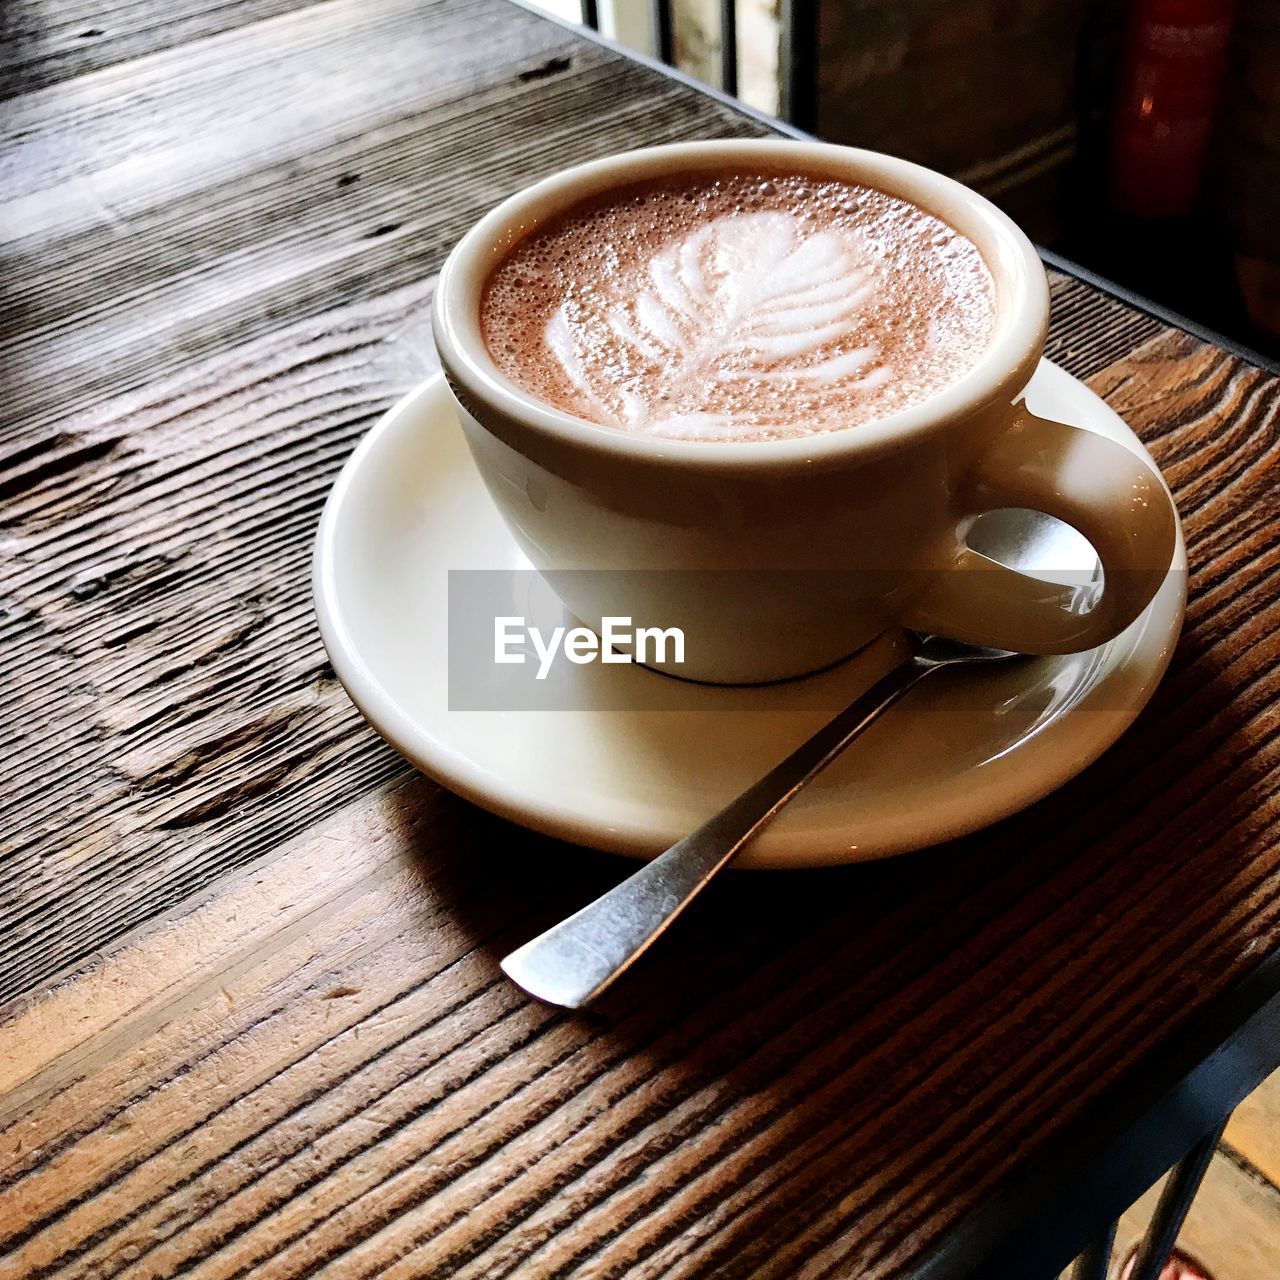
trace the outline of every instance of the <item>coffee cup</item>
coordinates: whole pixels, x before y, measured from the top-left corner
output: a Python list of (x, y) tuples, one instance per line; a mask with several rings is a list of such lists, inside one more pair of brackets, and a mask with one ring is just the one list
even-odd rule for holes
[[(840, 660), (894, 625), (1037, 655), (1072, 652), (1104, 644), (1138, 619), (1170, 568), (1177, 522), (1166, 488), (1145, 460), (1111, 439), (1033, 414), (1020, 399), (1043, 353), (1050, 304), (1045, 271), (1030, 241), (1005, 214), (976, 193), (924, 167), (875, 153), (817, 142), (734, 140), (674, 144), (617, 155), (565, 170), (506, 200), (478, 222), (452, 251), (439, 277), (433, 313), (434, 338), (468, 446), (492, 498), (531, 564), (548, 578), (570, 612), (593, 629), (612, 616), (683, 632), (681, 661), (659, 666), (691, 679), (728, 683), (762, 682), (802, 675)], [(994, 319), (989, 340), (970, 368), (927, 398), (848, 428), (769, 439), (690, 439), (618, 430), (557, 407), (504, 374), (485, 344), (480, 311), (486, 281), (516, 245), (567, 210), (630, 184), (718, 170), (801, 174), (857, 183), (911, 202), (975, 244), (994, 282)], [(965, 533), (982, 513), (1003, 508), (1031, 508), (1070, 523), (1093, 545), (1103, 570), (1102, 591), (1054, 585), (997, 564), (969, 548)]]

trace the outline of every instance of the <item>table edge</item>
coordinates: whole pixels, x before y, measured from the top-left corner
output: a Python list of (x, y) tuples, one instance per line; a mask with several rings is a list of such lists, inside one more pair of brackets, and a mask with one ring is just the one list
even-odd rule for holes
[(1280, 952), (1273, 952), (1233, 985), (1199, 1009), (1173, 1032), (1163, 1047), (1127, 1070), (1016, 1175), (1005, 1175), (982, 1205), (969, 1213), (946, 1240), (910, 1273), (912, 1280), (968, 1280), (980, 1273), (983, 1280), (1036, 1280), (1057, 1275), (1113, 1221), (1222, 1120), (1280, 1064)]

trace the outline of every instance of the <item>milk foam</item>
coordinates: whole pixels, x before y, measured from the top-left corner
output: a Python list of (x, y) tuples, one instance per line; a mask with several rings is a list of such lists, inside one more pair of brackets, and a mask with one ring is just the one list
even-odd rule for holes
[(977, 248), (946, 224), (906, 201), (864, 187), (812, 176), (694, 175), (627, 189), (575, 209), (514, 247), (487, 282), (481, 316), (485, 341), (498, 366), (512, 379), (548, 402), (599, 423), (645, 434), (703, 439), (765, 439), (817, 433), (857, 425), (928, 397), (962, 375), (983, 353), (995, 324), (994, 284)]

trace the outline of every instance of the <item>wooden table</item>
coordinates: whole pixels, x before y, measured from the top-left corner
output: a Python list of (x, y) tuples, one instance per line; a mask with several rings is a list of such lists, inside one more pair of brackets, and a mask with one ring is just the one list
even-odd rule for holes
[(623, 864), (531, 835), (473, 808), (407, 768), (357, 716), (326, 662), (311, 612), (308, 564), (320, 505), (342, 461), (383, 410), (435, 367), (426, 318), (434, 274), (455, 238), (497, 199), (558, 167), (635, 144), (769, 131), (764, 122), (501, 0), (17, 2), (6, 11), (0, 197), (3, 417), (0, 465), (6, 798), (0, 889), (0, 1276), (740, 1276), (958, 1276), (1001, 1231), (1034, 1222), (1027, 1193), (1101, 1140), (1103, 1119), (1133, 1121), (1179, 1053), (1201, 1057), (1274, 994), (1263, 960), (1280, 945), (1279, 379), (1083, 281), (1056, 273), (1051, 355), (1105, 397), (1147, 441), (1177, 494), (1193, 563), (1188, 624), (1170, 674), (1138, 725), (1099, 763), (1034, 809), (967, 840), (884, 864), (794, 875), (730, 877), (595, 1014), (574, 1017), (531, 1003), (498, 973), (499, 955), (621, 876)]

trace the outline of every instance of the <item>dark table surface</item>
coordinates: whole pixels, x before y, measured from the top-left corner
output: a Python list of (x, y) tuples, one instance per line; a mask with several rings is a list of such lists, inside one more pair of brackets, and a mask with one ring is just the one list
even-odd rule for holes
[(1027, 812), (955, 844), (873, 866), (725, 881), (595, 1014), (575, 1017), (532, 1004), (497, 971), (504, 951), (621, 876), (623, 864), (512, 828), (412, 773), (359, 718), (329, 669), (310, 610), (308, 565), (319, 508), (340, 464), (381, 412), (436, 367), (426, 320), (434, 275), (457, 236), (498, 199), (562, 165), (647, 142), (768, 132), (761, 120), (501, 0), (17, 2), (6, 7), (0, 83), (0, 518), (5, 796), (0, 884), (0, 1276), (584, 1275), (902, 1276), (962, 1274), (991, 1225), (1016, 1224), (1019, 1192), (1099, 1151), (1103, 1120), (1121, 1129), (1266, 1003), (1268, 979), (1237, 987), (1280, 943), (1279, 381), (1241, 358), (1080, 280), (1055, 272), (1051, 355), (1107, 399), (1146, 441), (1170, 481), (1185, 523), (1192, 569), (1187, 627), (1167, 679), (1136, 726), (1097, 765)]

